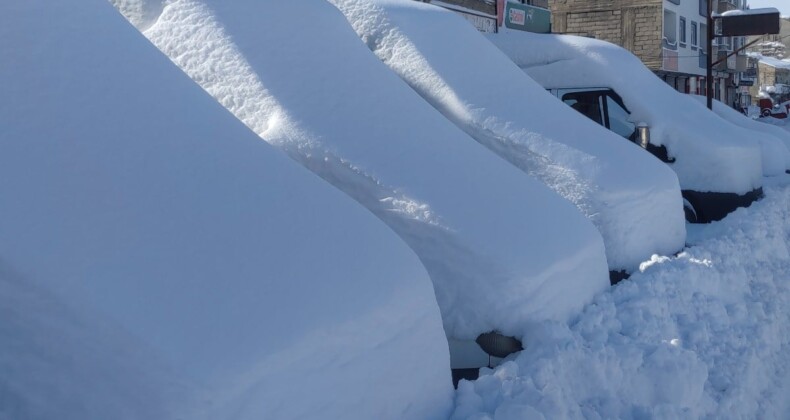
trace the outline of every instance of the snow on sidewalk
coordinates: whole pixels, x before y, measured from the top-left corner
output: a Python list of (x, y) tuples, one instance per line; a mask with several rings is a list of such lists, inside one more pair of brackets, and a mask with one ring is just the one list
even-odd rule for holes
[(689, 230), (690, 247), (675, 258), (656, 258), (642, 266), (642, 271), (596, 299), (571, 324), (545, 323), (533, 326), (524, 334), (526, 349), (514, 359), (481, 376), (480, 380), (460, 384), (453, 418), (499, 419), (555, 418), (787, 418), (786, 393), (790, 363), (790, 290), (787, 279), (790, 268), (790, 177), (784, 176), (766, 181), (766, 197), (749, 208), (737, 210), (721, 222), (693, 227)]

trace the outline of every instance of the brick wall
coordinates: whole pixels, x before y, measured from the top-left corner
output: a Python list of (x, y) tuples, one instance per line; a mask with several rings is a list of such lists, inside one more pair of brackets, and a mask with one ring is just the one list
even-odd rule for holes
[(759, 63), (759, 73), (758, 84), (762, 86), (771, 86), (775, 85), (776, 81), (776, 70), (774, 67)]
[(663, 0), (550, 0), (549, 5), (552, 12), (552, 32), (590, 36), (620, 45), (634, 53), (652, 70), (660, 70), (662, 62), (662, 53), (661, 42), (663, 31)]

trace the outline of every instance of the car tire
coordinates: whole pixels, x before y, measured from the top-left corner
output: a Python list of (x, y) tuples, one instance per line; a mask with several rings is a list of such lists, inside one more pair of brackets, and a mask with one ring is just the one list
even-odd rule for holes
[(761, 113), (761, 114), (763, 117), (767, 117), (771, 115), (771, 111), (768, 109), (763, 109)]

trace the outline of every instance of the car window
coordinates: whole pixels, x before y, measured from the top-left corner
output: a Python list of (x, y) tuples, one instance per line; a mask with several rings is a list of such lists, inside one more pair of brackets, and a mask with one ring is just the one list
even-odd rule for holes
[(636, 128), (634, 124), (629, 121), (630, 114), (628, 112), (621, 104), (610, 95), (606, 95), (609, 128), (614, 132), (626, 138), (632, 138)]
[(599, 92), (572, 92), (563, 95), (562, 100), (571, 107), (599, 124), (604, 125), (602, 115), (601, 96)]

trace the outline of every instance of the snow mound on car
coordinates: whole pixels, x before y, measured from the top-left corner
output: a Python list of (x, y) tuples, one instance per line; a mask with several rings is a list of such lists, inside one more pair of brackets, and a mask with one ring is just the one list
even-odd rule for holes
[[(713, 111), (722, 118), (731, 123), (749, 131), (742, 131), (743, 135), (758, 141), (761, 147), (763, 164), (767, 169), (764, 173), (767, 177), (785, 173), (785, 169), (790, 169), (790, 135), (781, 129), (767, 124), (762, 124), (729, 107), (717, 100), (713, 100)], [(700, 104), (707, 105), (707, 98), (699, 95), (688, 95)]]
[(261, 140), (161, 54), (105, 0), (71, 2), (28, 0), (1, 3), (0, 56), (14, 65), (0, 66), (0, 197), (0, 242), (0, 417), (12, 419), (78, 419), (445, 418), (453, 400), (448, 348), (430, 279), (417, 257), (393, 232), (362, 207)]
[(604, 239), (610, 269), (635, 270), (641, 262), (656, 254), (668, 255), (682, 248), (685, 242), (685, 229), (682, 200), (676, 175), (664, 164), (633, 144), (582, 116), (556, 99), (528, 77), (506, 56), (484, 38), (465, 20), (445, 9), (408, 0), (332, 0), (345, 14), (364, 42), (386, 64), (426, 100), (468, 134), (527, 173), (534, 176), (573, 203), (597, 226)]
[(634, 55), (621, 47), (604, 41), (569, 35), (537, 34), (514, 31), (487, 36), (497, 46), (531, 77), (546, 88), (578, 88), (601, 87), (613, 88), (621, 97), (632, 114), (633, 121), (647, 123), (651, 130), (651, 143), (666, 146), (670, 156), (677, 158), (672, 165), (683, 189), (705, 192), (727, 192), (743, 194), (761, 187), (763, 169), (759, 144), (745, 136), (741, 130), (731, 124), (723, 123), (719, 117), (683, 99), (681, 95), (658, 78)]
[(448, 336), (471, 339), (494, 328), (508, 335), (520, 335), (527, 322), (545, 319), (566, 319), (608, 285), (604, 247), (598, 231), (571, 205), (529, 177), (495, 157), (447, 121), (395, 76), (362, 44), (341, 13), (327, 2), (233, 1), (172, 0), (157, 21), (144, 34), (215, 98), (267, 141), (286, 151), (290, 156), (358, 201), (396, 232), (417, 253), (431, 276)]

